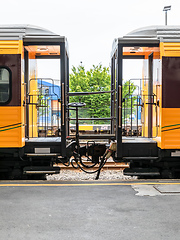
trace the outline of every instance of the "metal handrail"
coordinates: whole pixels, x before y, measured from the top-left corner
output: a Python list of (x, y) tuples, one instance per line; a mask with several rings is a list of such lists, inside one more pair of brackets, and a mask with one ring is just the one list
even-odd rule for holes
[(68, 92), (67, 95), (69, 96), (73, 96), (86, 95), (101, 94), (108, 93), (112, 93), (117, 91), (115, 90), (111, 90), (113, 91), (105, 91), (91, 92)]

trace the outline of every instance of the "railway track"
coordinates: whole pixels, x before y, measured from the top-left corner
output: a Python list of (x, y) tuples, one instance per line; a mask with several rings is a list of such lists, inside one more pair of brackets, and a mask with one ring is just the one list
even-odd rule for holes
[[(116, 163), (112, 161), (108, 161), (108, 163), (107, 161), (102, 170), (102, 171), (105, 170), (122, 170), (129, 167), (129, 165), (125, 163)], [(71, 164), (68, 167), (63, 165), (64, 164), (60, 163), (55, 166), (58, 166), (63, 170), (81, 171), (82, 170), (78, 169), (73, 168)], [(82, 162), (87, 165), (90, 165), (93, 164), (85, 160)], [(90, 169), (93, 170), (91, 169), (96, 170), (98, 169), (98, 165), (96, 168), (96, 166), (92, 168)]]

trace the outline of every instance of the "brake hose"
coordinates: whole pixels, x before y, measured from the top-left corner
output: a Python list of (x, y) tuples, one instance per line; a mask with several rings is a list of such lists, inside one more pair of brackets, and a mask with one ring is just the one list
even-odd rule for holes
[(102, 165), (101, 164), (100, 162), (100, 167), (96, 170), (92, 172), (87, 171), (82, 168), (78, 163), (79, 162), (76, 162), (73, 158), (71, 161), (72, 166), (74, 167), (74, 163), (73, 165), (72, 162), (73, 161), (75, 161), (77, 165), (78, 167), (77, 167), (75, 167), (77, 169), (79, 166), (80, 169), (84, 172), (89, 174), (93, 174), (96, 173), (101, 170), (107, 161), (107, 159), (104, 161)]

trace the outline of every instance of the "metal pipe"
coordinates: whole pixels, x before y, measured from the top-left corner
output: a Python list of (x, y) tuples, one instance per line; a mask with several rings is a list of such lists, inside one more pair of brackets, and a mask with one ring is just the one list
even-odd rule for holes
[(125, 112), (125, 106), (126, 100), (124, 98), (124, 131), (125, 129), (125, 115), (126, 117)]
[[(127, 112), (128, 108), (128, 104), (127, 106), (128, 102), (128, 100), (127, 102), (125, 98), (125, 113), (128, 114), (128, 110)], [(127, 122), (125, 120), (125, 126), (127, 132)]]
[[(39, 136), (39, 131), (40, 129), (39, 124), (40, 126), (39, 122), (40, 118), (39, 111), (39, 107), (38, 105), (37, 117), (38, 121), (37, 125), (39, 126), (37, 127), (38, 133), (38, 138)], [(39, 96), (38, 98), (38, 104), (39, 102)]]
[(30, 122), (29, 115), (29, 110), (30, 112), (29, 107), (29, 103), (28, 105), (29, 101), (29, 96), (27, 96), (27, 103), (26, 107), (27, 111), (26, 110), (27, 116), (26, 114), (27, 128), (27, 133), (26, 131), (27, 135), (28, 140), (29, 138), (30, 133), (29, 130), (29, 120)]
[[(115, 117), (113, 118), (79, 118), (79, 120), (108, 120), (117, 119)], [(69, 120), (76, 120), (76, 118), (69, 118)]]
[(118, 125), (120, 129), (121, 127), (121, 115), (122, 105), (121, 96), (121, 92), (122, 86), (119, 85), (118, 87), (119, 93), (119, 102), (118, 106), (119, 112), (119, 122)]
[(71, 92), (67, 93), (68, 96), (72, 96), (85, 95), (101, 94), (108, 93), (112, 93), (116, 91), (114, 90), (110, 91), (106, 91), (92, 92)]
[[(57, 106), (58, 112), (57, 116), (58, 130), (59, 132), (59, 126), (60, 112), (60, 107), (59, 109), (60, 105), (59, 107), (60, 103), (59, 105), (59, 99), (57, 102)], [(59, 137), (59, 134), (58, 135)]]
[[(115, 90), (115, 55), (114, 55), (111, 60), (111, 91), (116, 91)], [(111, 94), (111, 118), (114, 117), (115, 113), (115, 93), (113, 92)], [(114, 119), (111, 119), (111, 133), (114, 133), (114, 128), (115, 122), (114, 124)]]
[(78, 115), (78, 107), (76, 107), (76, 139), (78, 154), (79, 152), (79, 128)]
[(62, 98), (61, 103), (62, 108), (61, 106), (62, 112), (62, 125), (64, 125), (64, 118), (65, 114), (64, 109), (64, 94), (65, 96), (64, 89), (64, 83), (62, 83), (62, 95), (61, 100)]
[(41, 104), (42, 118), (42, 130), (44, 130), (44, 116), (43, 103), (43, 99), (41, 99)]
[(122, 110), (122, 105), (121, 107), (122, 101), (122, 97), (121, 92), (123, 73), (123, 44), (122, 46), (119, 42), (117, 48), (117, 66), (116, 70), (117, 78), (117, 88), (119, 92), (118, 91), (117, 100), (116, 109), (117, 119), (116, 130), (117, 146), (117, 150), (116, 155), (117, 159), (122, 159), (123, 154), (122, 147), (122, 118), (121, 112)]
[[(33, 104), (32, 107), (32, 139), (33, 137), (33, 124), (34, 126), (33, 121)], [(32, 97), (32, 104), (33, 102), (33, 95)]]
[(46, 94), (45, 97), (45, 107), (44, 105), (45, 111), (45, 138), (47, 135), (47, 118), (46, 105)]
[(131, 137), (132, 135), (132, 95), (131, 97)]
[(167, 11), (165, 11), (165, 25), (167, 25)]
[(138, 131), (139, 133), (138, 128), (138, 111), (139, 103), (138, 105), (139, 100), (138, 102), (139, 99), (137, 95), (137, 138), (138, 136)]

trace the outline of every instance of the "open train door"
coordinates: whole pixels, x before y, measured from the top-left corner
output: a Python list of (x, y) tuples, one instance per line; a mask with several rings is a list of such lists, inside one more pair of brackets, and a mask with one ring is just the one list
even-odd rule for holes
[[(36, 86), (38, 86), (38, 81), (43, 81), (37, 79), (36, 75), (32, 75), (32, 66), (34, 66), (34, 60), (39, 59), (59, 59), (60, 68), (60, 80), (58, 83), (59, 94), (55, 94), (61, 97), (53, 101), (58, 102), (58, 106), (60, 105), (58, 112), (60, 119), (58, 126), (58, 135), (59, 139), (61, 145), (59, 146), (61, 155), (66, 158), (66, 137), (68, 133), (68, 124), (66, 123), (67, 117), (67, 111), (66, 107), (67, 103), (67, 94), (69, 83), (69, 56), (67, 39), (63, 36), (56, 35), (48, 30), (42, 37), (41, 34), (34, 36), (29, 35), (24, 38), (23, 42), (24, 46), (24, 57), (25, 81), (27, 86), (26, 95), (34, 99), (35, 98), (35, 102), (27, 101), (27, 109), (32, 108), (43, 107), (42, 109), (47, 112), (44, 106), (38, 106), (38, 100), (37, 102), (38, 97), (37, 94), (32, 97), (32, 94), (30, 88), (30, 82), (34, 83), (36, 80)], [(36, 119), (31, 121), (28, 119), (32, 118), (27, 114), (31, 113), (28, 109), (26, 112), (26, 122), (27, 120), (26, 135), (29, 137), (39, 137), (39, 132), (35, 129), (32, 135), (31, 125), (36, 127)], [(47, 94), (49, 100), (52, 94), (43, 93), (46, 98)], [(39, 91), (39, 87), (32, 89), (35, 89), (33, 93)], [(51, 101), (51, 108), (53, 103)], [(35, 113), (34, 116), (38, 114), (39, 113)], [(37, 106), (33, 106), (33, 104), (37, 105)], [(46, 31), (45, 29), (41, 31)], [(52, 83), (46, 81), (50, 84)], [(55, 92), (54, 90), (51, 91)]]
[(151, 39), (143, 37), (144, 38), (137, 37), (133, 32), (121, 38), (115, 39), (113, 45), (111, 56), (111, 61), (117, 62), (114, 68), (112, 64), (112, 71), (111, 76), (116, 76), (116, 88), (117, 92), (116, 97), (116, 133), (117, 145), (116, 160), (122, 160), (126, 151), (123, 149), (122, 132), (122, 100), (123, 102), (122, 94), (123, 72), (123, 59), (143, 59), (145, 64), (144, 73), (142, 76), (142, 81), (144, 85), (144, 90), (142, 94), (144, 98), (144, 110), (148, 111), (148, 115), (149, 119), (145, 119), (146, 127), (143, 133), (143, 137), (152, 138), (153, 134), (153, 117), (155, 102), (154, 104), (155, 99), (153, 100), (154, 96), (153, 91), (153, 66), (155, 58), (157, 54), (157, 61), (159, 57), (159, 39)]
[(66, 138), (69, 133), (69, 127), (68, 120), (67, 122), (69, 112), (68, 111), (67, 107), (68, 99), (69, 85), (69, 55), (67, 47), (67, 43), (65, 41), (61, 43), (60, 44), (60, 67), (61, 93), (61, 149), (62, 157), (66, 157)]
[(148, 87), (148, 137), (151, 138), (152, 138), (152, 133), (153, 117), (153, 104), (152, 106), (153, 102), (153, 53), (151, 53), (148, 57), (149, 72)]

